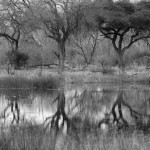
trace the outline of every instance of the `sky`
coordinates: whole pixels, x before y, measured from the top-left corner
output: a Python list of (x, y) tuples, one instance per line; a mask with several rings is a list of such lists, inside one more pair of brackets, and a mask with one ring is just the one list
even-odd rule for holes
[[(129, 0), (132, 2), (137, 2), (141, 0), (139, 0)], [(117, 1), (119, 0), (115, 0), (113, 1)]]

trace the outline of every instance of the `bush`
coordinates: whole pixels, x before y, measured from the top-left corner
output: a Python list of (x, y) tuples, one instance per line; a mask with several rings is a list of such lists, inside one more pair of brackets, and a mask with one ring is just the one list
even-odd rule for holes
[(12, 66), (14, 66), (15, 69), (20, 69), (20, 67), (25, 67), (25, 65), (27, 65), (29, 59), (29, 55), (25, 53), (17, 51), (8, 51), (6, 54), (6, 56), (9, 62)]

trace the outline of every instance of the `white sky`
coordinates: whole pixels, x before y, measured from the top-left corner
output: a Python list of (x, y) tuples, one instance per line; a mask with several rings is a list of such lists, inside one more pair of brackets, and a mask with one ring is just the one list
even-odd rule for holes
[[(129, 0), (132, 2), (137, 2), (142, 0)], [(115, 0), (113, 1), (117, 1), (119, 0)]]

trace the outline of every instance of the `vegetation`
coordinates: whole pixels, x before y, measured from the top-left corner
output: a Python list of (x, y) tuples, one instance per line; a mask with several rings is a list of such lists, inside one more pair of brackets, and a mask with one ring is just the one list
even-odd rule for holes
[(27, 54), (19, 52), (20, 51), (8, 51), (6, 54), (6, 56), (8, 60), (8, 61), (12, 66), (14, 66), (12, 65), (17, 66), (16, 69), (20, 69), (21, 67), (25, 67), (27, 65), (29, 58), (29, 56)]
[[(80, 10), (80, 5), (79, 5), (73, 1), (60, 1), (56, 2), (52, 0), (49, 1), (45, 1), (41, 2), (42, 1), (37, 1), (38, 4), (34, 7), (38, 10), (36, 18), (39, 18), (38, 22), (39, 21), (41, 25), (39, 28), (42, 29), (47, 37), (48, 38), (50, 38), (56, 41), (58, 49), (58, 53), (56, 50), (55, 53), (59, 60), (59, 65), (61, 70), (65, 69), (64, 68), (65, 54), (65, 46), (66, 42), (71, 34), (74, 33), (79, 26), (79, 20), (81, 19)], [(28, 6), (30, 9), (30, 6), (28, 2)], [(42, 5), (43, 7), (40, 6)]]
[[(26, 18), (24, 14), (17, 6), (17, 2), (13, 1), (4, 1), (2, 0), (0, 4), (2, 9), (2, 12), (0, 16), (1, 23), (0, 24), (0, 37), (2, 37), (6, 39), (10, 48), (11, 52), (12, 50), (12, 55), (14, 55), (14, 53), (18, 53), (21, 42), (21, 40), (26, 36), (24, 36), (27, 31), (27, 22)], [(16, 62), (13, 64), (15, 69), (19, 68), (18, 63)], [(12, 63), (11, 61), (10, 63)], [(28, 27), (29, 29), (29, 26)]]
[(107, 133), (103, 132), (98, 129), (92, 131), (87, 133), (83, 132), (76, 133), (72, 133), (72, 135), (65, 135), (62, 133), (60, 133), (56, 136), (55, 137), (52, 131), (49, 133), (45, 133), (42, 127), (41, 126), (31, 125), (30, 124), (27, 126), (15, 127), (11, 127), (11, 129), (8, 133), (1, 131), (0, 144), (0, 146), (1, 150), (21, 150), (19, 149), (28, 150), (47, 150), (51, 149), (64, 150), (77, 150), (75, 149), (84, 150), (82, 149), (87, 150), (92, 149), (96, 150), (103, 149), (111, 150), (115, 149), (118, 150), (122, 149), (127, 150), (129, 149), (134, 150), (141, 149), (139, 150), (144, 150), (148, 149), (150, 144), (149, 139), (149, 133), (148, 135), (144, 135), (144, 134), (137, 131), (126, 133), (123, 132), (119, 133)]
[[(149, 2), (140, 2), (136, 4), (128, 1), (120, 1), (114, 2), (110, 0), (111, 1), (94, 1), (94, 2), (91, 7), (90, 6), (87, 10), (87, 20), (86, 24), (89, 26), (93, 25), (93, 27), (98, 29), (104, 36), (106, 38), (111, 40), (112, 42), (113, 47), (115, 51), (118, 56), (118, 64), (121, 68), (124, 66), (123, 61), (123, 57), (125, 52), (136, 42), (142, 39), (146, 39), (149, 38), (149, 26), (150, 22), (149, 18), (150, 12), (149, 6)], [(91, 10), (96, 10), (94, 11)]]
[(9, 76), (7, 77), (1, 78), (0, 81), (0, 88), (17, 89), (39, 89), (43, 90), (50, 89), (55, 89), (59, 87), (59, 85), (58, 78), (52, 77), (53, 76), (47, 77), (38, 77), (30, 78), (18, 76), (16, 76), (12, 77), (14, 76)]
[[(0, 0), (0, 35), (1, 39), (0, 44), (0, 66), (2, 69), (0, 77), (0, 88), (5, 89), (20, 89), (25, 89), (39, 91), (45, 91), (51, 89), (59, 89), (55, 98), (52, 102), (55, 106), (55, 111), (51, 116), (46, 118), (43, 124), (39, 125), (22, 121), (21, 106), (19, 102), (21, 95), (18, 93), (15, 97), (14, 92), (8, 99), (4, 93), (4, 96), (8, 102), (4, 111), (0, 115), (0, 119), (8, 119), (12, 115), (11, 125), (7, 128), (1, 126), (0, 135), (0, 149), (19, 150), (49, 149), (53, 150), (58, 149), (68, 150), (80, 149), (106, 149), (110, 150), (115, 149), (148, 149), (150, 145), (148, 140), (150, 135), (149, 128), (150, 115), (148, 114), (149, 106), (149, 95), (144, 98), (143, 93), (149, 93), (149, 91), (136, 92), (139, 94), (136, 99), (139, 103), (139, 99), (144, 102), (142, 106), (142, 112), (140, 113), (137, 107), (133, 109), (130, 105), (133, 101), (129, 94), (123, 91), (121, 85), (124, 82), (145, 82), (149, 84), (150, 77), (148, 68), (150, 61), (149, 41), (150, 37), (150, 1), (144, 0), (135, 3), (128, 0), (119, 0), (117, 1), (111, 0), (51, 0)], [(97, 87), (96, 91), (92, 88), (92, 94), (85, 89), (79, 91), (73, 91), (75, 97), (71, 97), (69, 103), (67, 98), (73, 93), (66, 94), (64, 83), (77, 83), (102, 82), (100, 83), (114, 82), (119, 85), (119, 89), (113, 93), (114, 96), (108, 110), (106, 106), (102, 108), (102, 103), (106, 97), (106, 104), (109, 98), (108, 91)], [(126, 75), (120, 79), (119, 69)], [(127, 121), (127, 116), (132, 119), (134, 126)], [(135, 67), (142, 64), (145, 68), (142, 70), (137, 70), (141, 67)], [(102, 109), (104, 114), (98, 114), (98, 109)], [(89, 118), (90, 116), (95, 122), (90, 123)], [(68, 133), (62, 133), (65, 126)], [(8, 75), (2, 73), (7, 68)], [(79, 113), (74, 118), (73, 113)], [(147, 105), (146, 109), (143, 109), (143, 105)], [(35, 102), (31, 95), (32, 102)], [(86, 98), (86, 103), (82, 100)], [(102, 130), (104, 124), (106, 128)], [(93, 117), (91, 112), (95, 113)], [(93, 118), (99, 118), (95, 121)], [(94, 97), (96, 97), (96, 104)]]
[[(37, 59), (36, 63), (40, 62), (40, 66), (45, 65), (44, 63), (49, 55), (50, 60), (46, 63), (58, 64), (61, 71), (64, 70), (65, 61), (71, 64), (80, 65), (101, 64), (103, 69), (105, 65), (113, 66), (116, 65), (123, 69), (126, 65), (126, 55), (131, 56), (133, 52), (139, 51), (139, 46), (135, 48), (136, 44), (148, 43), (150, 18), (149, 1), (141, 1), (137, 3), (133, 3), (129, 1), (115, 1), (111, 0), (105, 1), (90, 1), (59, 0), (54, 1), (52, 0), (35, 1), (31, 0), (23, 0), (19, 1), (11, 0), (1, 1), (0, 30), (0, 37), (3, 37), (2, 44), (6, 40), (8, 46), (5, 52), (10, 51), (9, 53), (13, 55), (14, 52), (23, 51), (29, 55), (30, 59), (29, 64)], [(149, 56), (149, 46), (145, 44), (144, 48), (140, 56)], [(16, 70), (22, 62), (19, 62), (13, 65)], [(2, 62), (6, 64), (8, 61)], [(137, 56), (136, 54), (133, 60)]]

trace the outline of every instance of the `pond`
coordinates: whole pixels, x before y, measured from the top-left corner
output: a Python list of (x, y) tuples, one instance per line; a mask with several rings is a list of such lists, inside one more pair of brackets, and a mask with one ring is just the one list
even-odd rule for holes
[(44, 90), (46, 91), (15, 89), (0, 89), (0, 125), (6, 127), (12, 124), (17, 124), (21, 125), (30, 122), (38, 124), (45, 126), (46, 129), (55, 128), (58, 130), (63, 129), (65, 133), (69, 128), (77, 130), (83, 129), (100, 128), (101, 130), (108, 131), (110, 127), (121, 129), (129, 127), (133, 127), (141, 129), (147, 131), (150, 127), (150, 89), (149, 85), (127, 84), (123, 85), (111, 84), (102, 84), (91, 84), (77, 85), (69, 84), (64, 87), (57, 90)]

